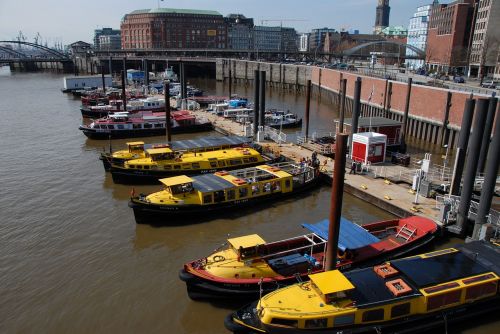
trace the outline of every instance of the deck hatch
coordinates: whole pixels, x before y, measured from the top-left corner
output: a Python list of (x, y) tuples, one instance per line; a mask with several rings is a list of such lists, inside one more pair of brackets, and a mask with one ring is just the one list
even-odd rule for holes
[(427, 258), (419, 258), (403, 259), (391, 261), (391, 265), (401, 272), (413, 282), (418, 288), (422, 288), (462, 278), (481, 274), (487, 272), (488, 270), (462, 253), (458, 253), (454, 252)]

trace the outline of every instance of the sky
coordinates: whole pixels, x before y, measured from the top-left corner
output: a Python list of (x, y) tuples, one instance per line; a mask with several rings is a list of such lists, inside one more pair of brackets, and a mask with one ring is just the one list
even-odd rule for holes
[[(55, 41), (69, 44), (78, 40), (92, 42), (94, 29), (105, 27), (119, 29), (121, 19), (125, 14), (137, 9), (164, 7), (215, 10), (225, 16), (231, 13), (239, 13), (254, 19), (255, 25), (280, 25), (294, 27), (299, 32), (307, 32), (315, 28), (330, 27), (328, 28), (351, 30), (358, 29), (362, 33), (371, 33), (373, 29), (377, 0), (314, 0), (310, 1), (298, 0), (171, 0), (162, 1), (156, 0), (86, 0), (82, 1), (66, 0), (0, 0), (0, 40), (14, 40), (21, 30), (30, 43), (39, 32), (41, 36), (43, 45), (47, 41), (49, 45), (53, 45)], [(389, 25), (402, 25), (406, 27), (417, 6), (431, 3), (433, 0), (390, 0), (391, 12)], [(277, 20), (275, 21), (261, 22), (261, 20)]]

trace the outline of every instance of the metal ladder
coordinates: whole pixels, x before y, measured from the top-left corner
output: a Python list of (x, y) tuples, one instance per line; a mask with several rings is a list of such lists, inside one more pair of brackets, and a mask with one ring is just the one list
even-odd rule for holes
[(396, 235), (396, 238), (399, 237), (403, 238), (406, 242), (408, 242), (410, 238), (414, 235), (417, 229), (412, 230), (407, 227), (407, 224), (405, 224), (399, 231)]

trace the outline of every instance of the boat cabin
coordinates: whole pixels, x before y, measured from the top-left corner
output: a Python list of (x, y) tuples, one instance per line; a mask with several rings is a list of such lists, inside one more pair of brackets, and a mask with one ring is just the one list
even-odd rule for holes
[(189, 177), (184, 175), (162, 179), (160, 181), (165, 187), (166, 190), (173, 195), (185, 194), (190, 193), (194, 191), (193, 182), (194, 180)]
[(250, 235), (228, 239), (228, 244), (237, 254), (238, 258), (244, 260), (259, 256), (258, 250), (259, 246), (266, 244), (265, 240), (260, 237), (260, 236), (256, 234)]
[[(328, 271), (311, 275), (309, 275), (310, 281), (313, 288), (323, 300), (327, 304), (338, 302), (347, 298), (346, 292), (355, 288), (353, 284), (338, 270), (331, 270), (333, 271)], [(332, 284), (333, 281), (336, 284)]]
[(145, 143), (141, 141), (136, 141), (138, 142), (130, 142), (126, 143), (128, 148), (128, 152), (131, 153), (140, 153), (144, 152), (144, 147)]
[(175, 154), (167, 145), (166, 147), (154, 148), (152, 148), (146, 149), (146, 158), (150, 158), (152, 160), (151, 161), (155, 162), (167, 160), (172, 160), (175, 158)]

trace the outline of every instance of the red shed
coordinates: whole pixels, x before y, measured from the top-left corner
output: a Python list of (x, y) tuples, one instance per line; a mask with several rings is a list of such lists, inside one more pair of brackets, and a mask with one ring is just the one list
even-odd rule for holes
[(351, 156), (353, 160), (360, 162), (366, 163), (369, 161), (372, 163), (381, 163), (385, 161), (385, 157), (387, 145), (387, 135), (373, 132), (364, 132), (362, 133), (357, 133), (353, 135), (352, 155)]
[[(400, 135), (402, 126), (402, 122), (383, 117), (360, 117), (358, 121), (358, 128), (356, 132), (360, 133), (367, 132), (374, 132), (387, 135), (387, 146), (391, 147), (396, 147), (400, 145)], [(346, 118), (344, 121), (344, 132), (349, 133), (351, 132), (352, 124), (352, 118)], [(335, 127), (338, 134), (339, 130), (339, 120), (335, 120)]]

